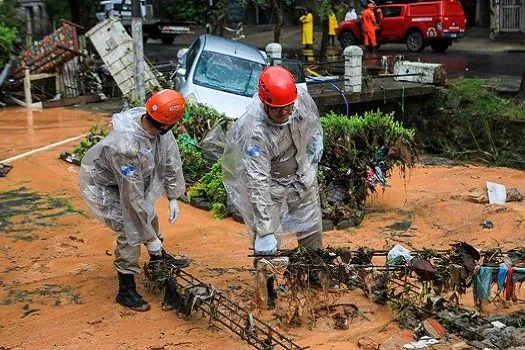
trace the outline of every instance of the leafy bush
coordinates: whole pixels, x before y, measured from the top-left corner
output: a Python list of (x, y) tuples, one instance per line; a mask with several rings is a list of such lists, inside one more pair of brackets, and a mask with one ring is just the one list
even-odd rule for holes
[(172, 0), (170, 1), (163, 1), (166, 11), (170, 18), (177, 21), (188, 22), (196, 22), (202, 25), (205, 16), (206, 10), (206, 6), (202, 6), (202, 4), (196, 1), (176, 0)]
[(194, 139), (200, 143), (209, 131), (219, 123), (225, 116), (224, 114), (219, 112), (215, 109), (204, 104), (192, 102), (187, 102), (186, 109), (182, 122), (182, 124), (173, 132), (177, 135), (187, 133)]
[(182, 166), (185, 179), (188, 184), (194, 183), (201, 178), (207, 169), (207, 165), (204, 159), (202, 154), (197, 147), (195, 140), (191, 138), (188, 134), (182, 134), (177, 137), (177, 142), (179, 149), (182, 162)]
[(12, 49), (13, 43), (17, 36), (17, 32), (16, 28), (7, 26), (2, 22), (0, 22), (0, 71), (9, 59), (10, 54)]
[(196, 198), (201, 198), (211, 203), (211, 212), (214, 218), (221, 219), (228, 215), (227, 205), (227, 197), (225, 189), (223, 185), (222, 163), (220, 159), (212, 166), (211, 170), (207, 173), (196, 183), (189, 189), (188, 193), (190, 201)]
[(416, 154), (414, 144), (414, 131), (403, 127), (400, 123), (394, 120), (393, 113), (387, 114), (376, 112), (366, 112), (363, 116), (356, 115), (350, 118), (332, 113), (328, 113), (321, 120), (324, 131), (324, 153), (321, 161), (319, 175), (320, 193), (323, 213), (323, 217), (343, 226), (354, 226), (359, 224), (363, 219), (365, 201), (369, 190), (375, 191), (375, 184), (367, 180), (375, 173), (377, 182), (385, 188), (391, 169), (396, 165), (400, 165), (403, 172), (406, 166), (412, 166)]
[(104, 137), (108, 135), (109, 131), (108, 126), (100, 126), (95, 124), (91, 126), (90, 130), (88, 133), (75, 148), (73, 152), (79, 159), (82, 159), (87, 151), (96, 144), (101, 141)]

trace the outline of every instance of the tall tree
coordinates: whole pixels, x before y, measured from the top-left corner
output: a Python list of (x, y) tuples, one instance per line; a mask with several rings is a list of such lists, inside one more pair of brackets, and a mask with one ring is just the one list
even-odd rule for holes
[(327, 55), (327, 49), (329, 41), (329, 17), (331, 13), (336, 1), (332, 0), (319, 0), (320, 6), (319, 11), (319, 15), (322, 21), (322, 30), (323, 28), (322, 37), (320, 51), (320, 60), (322, 61), (326, 59)]
[(252, 4), (260, 9), (264, 9), (271, 8), (273, 13), (274, 21), (274, 42), (280, 42), (282, 28), (284, 24), (283, 13), (283, 7), (290, 7), (295, 4), (295, 0), (249, 0), (245, 2), (245, 5)]
[(271, 0), (271, 5), (273, 12), (275, 20), (274, 35), (274, 42), (278, 43), (279, 41), (280, 43), (280, 38), (283, 25), (283, 18), (281, 6), (281, 1), (277, 0)]

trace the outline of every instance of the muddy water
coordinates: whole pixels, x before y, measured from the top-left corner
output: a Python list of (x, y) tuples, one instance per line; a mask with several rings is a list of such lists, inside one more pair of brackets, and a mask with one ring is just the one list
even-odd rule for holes
[(7, 108), (5, 109), (0, 109), (0, 137), (2, 140), (2, 145), (0, 148), (0, 159), (4, 159), (56, 142), (83, 134), (88, 130), (90, 125), (97, 123), (108, 123), (110, 119), (104, 116), (78, 110), (74, 110), (58, 108), (38, 110), (30, 110), (23, 108)]
[[(17, 239), (16, 232), (0, 232), (0, 348), (17, 349), (116, 349), (251, 349), (228, 332), (214, 329), (201, 319), (182, 320), (171, 312), (162, 312), (160, 308), (161, 296), (148, 293), (139, 281), (139, 290), (153, 306), (146, 315), (129, 311), (113, 303), (118, 283), (113, 266), (114, 234), (90, 216), (72, 213), (47, 226), (33, 226), (34, 239), (26, 240)], [(462, 197), (471, 188), (484, 186), (486, 179), (525, 191), (525, 173), (511, 169), (471, 166), (446, 168), (417, 166), (407, 180), (394, 172), (389, 188), (371, 197), (365, 219), (359, 228), (325, 234), (325, 244), (335, 246), (367, 246), (379, 248), (396, 243), (417, 247), (445, 247), (457, 240), (465, 240), (481, 248), (495, 247), (495, 240), (505, 247), (520, 245), (525, 233), (525, 203), (515, 203), (499, 206), (470, 203)], [(249, 245), (243, 226), (230, 220), (215, 220), (206, 212), (181, 203), (181, 217), (174, 226), (167, 223), (167, 200), (159, 200), (158, 207), (161, 229), (166, 238), (166, 248), (175, 253), (188, 255), (194, 260), (188, 271), (213, 284), (247, 307), (253, 280), (250, 270)], [(353, 320), (348, 331), (334, 330), (330, 319), (319, 319), (313, 328), (303, 327), (283, 330), (302, 345), (309, 345), (314, 349), (358, 349), (358, 340), (371, 340), (380, 344), (401, 333), (389, 308), (372, 303), (358, 290), (339, 297), (338, 302), (354, 303), (370, 321), (358, 317)], [(11, 149), (12, 154), (26, 150), (27, 144), (38, 147), (86, 132), (93, 122), (107, 119), (89, 113), (69, 110), (55, 110), (33, 115), (33, 139), (28, 131), (27, 116), (23, 110), (4, 110), (0, 116), (2, 122), (0, 150)], [(78, 193), (78, 168), (57, 159), (59, 152), (71, 150), (75, 143), (68, 144), (13, 162), (14, 167), (7, 177), (0, 179), (0, 192), (25, 186), (28, 190), (55, 197), (68, 198), (75, 208), (87, 210)], [(495, 229), (485, 230), (479, 225), (483, 218), (493, 221)], [(264, 311), (260, 316), (275, 323), (272, 314)], [(463, 300), (470, 303), (471, 295), (466, 295)], [(503, 312), (518, 309), (519, 304)]]

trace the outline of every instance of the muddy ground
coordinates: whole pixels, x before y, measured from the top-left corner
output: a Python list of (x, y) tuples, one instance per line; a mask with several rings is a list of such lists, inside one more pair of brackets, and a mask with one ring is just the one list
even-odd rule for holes
[[(140, 282), (139, 289), (152, 304), (152, 310), (146, 313), (136, 313), (114, 304), (118, 280), (112, 264), (115, 241), (111, 231), (90, 216), (78, 192), (78, 168), (57, 159), (60, 151), (72, 151), (76, 141), (13, 162), (14, 169), (0, 180), (0, 349), (219, 349), (251, 349), (227, 331), (211, 328), (203, 319), (182, 320), (171, 312), (162, 312), (160, 306), (161, 296), (148, 293)], [(326, 232), (325, 245), (381, 248), (398, 242), (406, 246), (444, 248), (458, 240), (464, 240), (480, 248), (490, 248), (498, 244), (510, 248), (522, 244), (525, 231), (525, 203), (514, 202), (503, 206), (470, 203), (464, 197), (470, 188), (484, 188), (485, 181), (496, 182), (525, 191), (525, 172), (517, 170), (470, 165), (450, 166), (418, 166), (405, 179), (395, 172), (387, 190), (370, 198), (366, 217), (360, 227), (346, 231)], [(248, 241), (243, 226), (230, 219), (214, 220), (209, 213), (181, 203), (181, 215), (175, 226), (167, 223), (167, 202), (164, 198), (157, 204), (168, 251), (191, 256), (193, 263), (188, 271), (213, 284), (244, 305), (248, 305), (253, 281)], [(39, 147), (87, 132), (91, 124), (109, 122), (107, 115), (68, 109), (52, 109), (30, 114), (21, 109), (0, 109), (0, 158), (4, 159)], [(302, 327), (284, 330), (300, 344), (315, 349), (358, 349), (358, 342), (371, 341), (378, 345), (403, 334), (393, 320), (393, 314), (388, 307), (373, 304), (358, 290), (341, 297), (346, 301), (354, 303), (370, 321), (356, 316), (348, 330), (335, 330), (330, 319), (319, 319), (313, 327)], [(489, 312), (509, 312), (523, 306), (517, 304), (506, 310), (496, 310), (491, 304)], [(492, 230), (482, 229), (480, 222), (490, 220), (495, 224)], [(272, 321), (272, 315), (266, 311), (261, 317)], [(464, 301), (471, 304), (472, 296), (466, 295)], [(524, 299), (524, 293), (520, 291), (519, 298)]]

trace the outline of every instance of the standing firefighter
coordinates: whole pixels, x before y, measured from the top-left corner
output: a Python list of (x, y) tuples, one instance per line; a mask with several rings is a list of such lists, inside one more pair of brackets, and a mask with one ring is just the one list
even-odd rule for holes
[(335, 43), (336, 29), (338, 25), (336, 16), (334, 12), (332, 10), (329, 17), (329, 36), (330, 42), (332, 46), (335, 46)]
[(174, 223), (177, 219), (179, 211), (176, 199), (186, 191), (179, 152), (173, 133), (169, 131), (183, 117), (185, 102), (181, 94), (172, 90), (162, 90), (147, 100), (146, 107), (135, 108), (113, 115), (113, 129), (109, 135), (88, 151), (82, 161), (80, 172), (80, 182), (81, 192), (88, 205), (95, 215), (117, 234), (114, 266), (118, 272), (119, 286), (116, 302), (137, 311), (147, 311), (151, 306), (136, 291), (134, 276), (140, 272), (139, 260), (142, 243), (146, 246), (150, 256), (150, 261), (166, 261), (181, 267), (187, 266), (189, 262), (186, 258), (177, 259), (164, 250), (154, 202), (165, 193), (169, 201), (169, 222)]
[(366, 48), (370, 51), (375, 51), (377, 47), (376, 36), (376, 31), (378, 27), (376, 20), (376, 16), (374, 11), (375, 5), (372, 3), (368, 3), (367, 8), (363, 10), (361, 15), (362, 21), (362, 28), (364, 36), (364, 44)]
[(313, 44), (313, 16), (312, 11), (309, 7), (305, 12), (303, 16), (302, 15), (299, 19), (302, 24), (302, 43), (304, 48), (312, 48)]
[(321, 157), (323, 148), (322, 130), (317, 107), (308, 92), (301, 88), (297, 89), (294, 78), (290, 72), (282, 67), (273, 66), (264, 70), (260, 75), (258, 95), (254, 97), (245, 114), (237, 120), (229, 131), (223, 159), (224, 184), (231, 204), (240, 212), (250, 233), (256, 254), (262, 255), (275, 253), (281, 241), (281, 234), (290, 232), (295, 234), (301, 246), (322, 248), (322, 235), (321, 212), (317, 180), (318, 163)]

